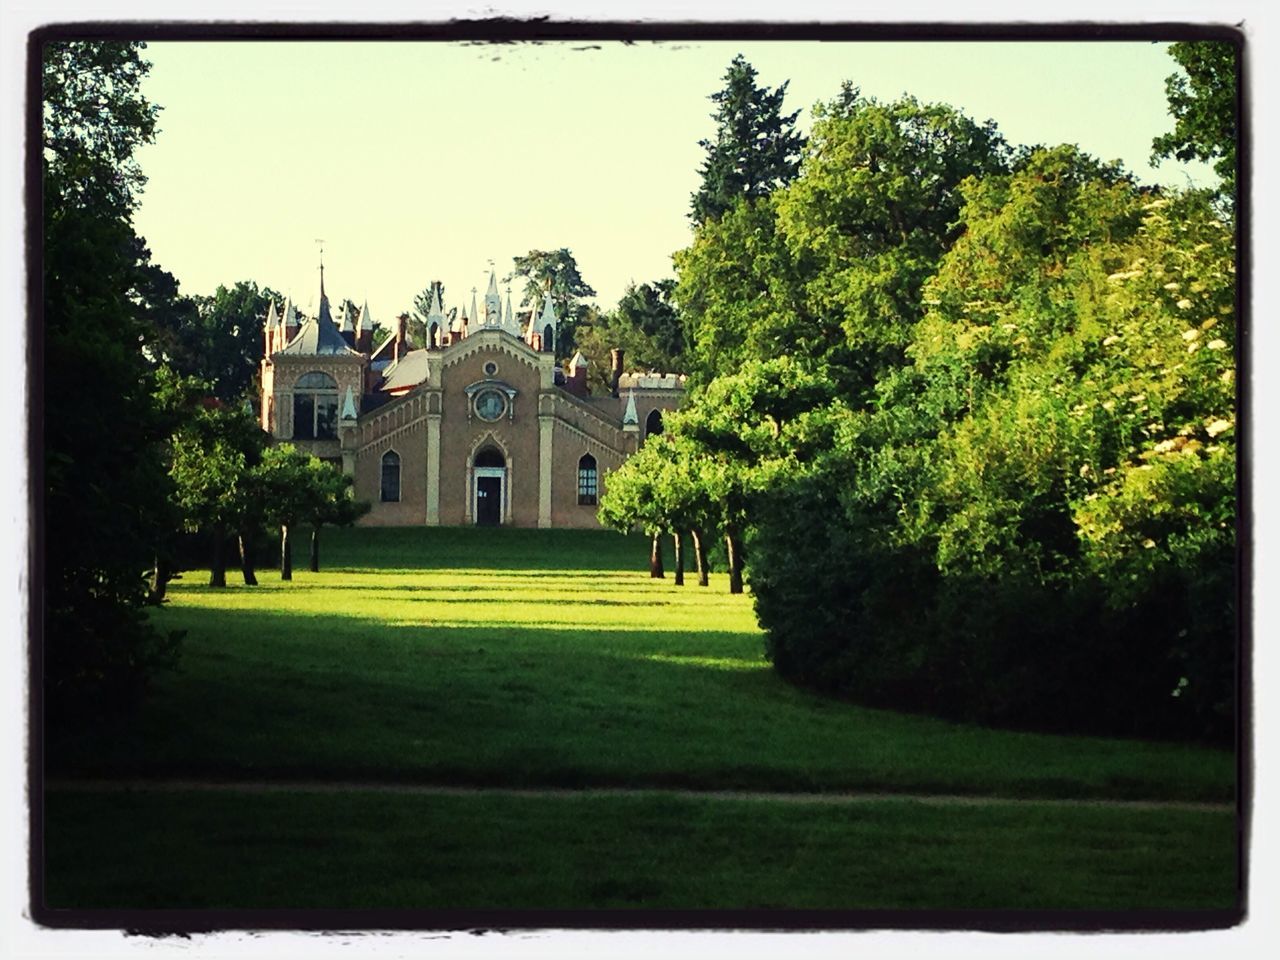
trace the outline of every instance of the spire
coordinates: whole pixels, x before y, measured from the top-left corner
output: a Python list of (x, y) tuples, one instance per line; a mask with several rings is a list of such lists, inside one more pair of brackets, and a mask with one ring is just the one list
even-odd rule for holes
[(266, 320), (266, 331), (270, 333), (278, 329), (280, 325), (279, 319), (275, 309), (274, 300), (269, 301), (269, 308)]
[(351, 386), (348, 386), (341, 413), (341, 420), (357, 420), (357, 415), (355, 407), (353, 390)]
[(476, 297), (477, 289), (472, 287), (472, 299), (470, 311), (467, 318), (469, 326), (474, 326), (478, 321), (479, 314), (477, 308), (477, 302)]
[(629, 426), (638, 427), (638, 415), (636, 407), (633, 388), (629, 388), (627, 398), (627, 402), (623, 420), (624, 429)]
[(485, 297), (485, 304), (484, 327), (491, 327), (500, 326), (502, 321), (501, 300), (496, 281), (496, 274), (491, 265), (491, 269), (487, 291)]
[(430, 308), (429, 317), (443, 317), (443, 310), (439, 294), (439, 287), (433, 283), (432, 288), (432, 299)]
[(354, 334), (355, 330), (354, 319), (352, 312), (352, 306), (350, 301), (344, 300), (342, 308), (341, 324), (340, 328), (341, 332)]
[(511, 294), (511, 289), (509, 284), (506, 289), (507, 295), (503, 328), (509, 333), (516, 337), (520, 337), (520, 333), (518, 317), (512, 307)]

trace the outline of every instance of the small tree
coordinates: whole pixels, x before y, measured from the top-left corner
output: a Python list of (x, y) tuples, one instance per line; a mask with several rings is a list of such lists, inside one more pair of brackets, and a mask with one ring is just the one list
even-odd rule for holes
[(315, 457), (298, 450), (290, 444), (281, 444), (267, 449), (263, 456), (261, 467), (261, 485), (266, 498), (265, 512), (268, 522), (278, 525), (281, 531), (281, 580), (292, 581), (292, 544), (290, 536), (291, 529), (313, 515), (318, 497), (315, 480), (317, 468), (330, 469)]
[(647, 445), (631, 457), (618, 469), (609, 474), (605, 492), (601, 499), (598, 516), (602, 524), (626, 534), (638, 527), (651, 537), (650, 566), (650, 578), (663, 578), (665, 574), (662, 561), (661, 537), (670, 528), (657, 491), (660, 482), (658, 476), (664, 468), (664, 462), (659, 454)]
[(319, 556), (320, 530), (323, 525), (349, 526), (371, 509), (371, 504), (365, 501), (355, 501), (351, 496), (352, 478), (322, 463), (312, 472), (316, 495), (311, 506), (310, 519), (313, 527), (312, 531), (309, 568), (311, 572), (319, 572)]
[(189, 527), (205, 530), (211, 538), (212, 551), (210, 586), (226, 587), (225, 543), (229, 531), (239, 531), (243, 524), (242, 515), (254, 502), (245, 487), (267, 439), (251, 412), (242, 408), (228, 408), (214, 397), (204, 399), (191, 419), (173, 436), (170, 474), (177, 490), (177, 501)]

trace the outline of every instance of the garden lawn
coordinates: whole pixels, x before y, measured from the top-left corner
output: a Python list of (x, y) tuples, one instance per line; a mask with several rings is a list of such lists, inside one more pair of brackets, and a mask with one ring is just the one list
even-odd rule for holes
[[(729, 596), (723, 575), (705, 589), (647, 577), (647, 541), (593, 532), (419, 529), (326, 532), (322, 571), (284, 583), (267, 570), (258, 588), (209, 589), (203, 571), (187, 571), (154, 618), (162, 628), (186, 630), (181, 670), (163, 677), (136, 718), (46, 743), (43, 886), (33, 892), (36, 916), (45, 922), (90, 922), (94, 909), (246, 908), (595, 909), (612, 907), (1075, 910), (1128, 911), (1228, 911), (1238, 908), (1236, 821), (1229, 806), (1211, 809), (1049, 802), (1050, 797), (1229, 802), (1234, 798), (1234, 757), (1194, 746), (996, 731), (857, 707), (788, 686), (765, 663), (749, 596)], [(883, 791), (882, 797), (826, 802), (767, 793)], [(378, 784), (479, 786), (470, 794), (374, 789)], [(670, 787), (766, 792), (755, 798), (657, 792)], [(972, 801), (925, 803), (905, 793), (972, 794)], [(572, 788), (570, 793), (515, 793), (497, 788)], [(1033, 802), (994, 802), (983, 797), (1042, 798)], [(96, 779), (138, 780), (126, 789)]]
[(180, 671), (161, 678), (139, 717), (48, 745), (48, 769), (53, 777), (291, 778), (517, 786), (597, 786), (729, 788), (793, 791), (879, 790), (1035, 797), (1091, 797), (1232, 801), (1235, 760), (1229, 752), (1184, 745), (1000, 731), (862, 708), (784, 684), (765, 662), (749, 595), (730, 596), (721, 574), (706, 589), (647, 577), (647, 541), (598, 532), (418, 528), (325, 531), (320, 574), (296, 571), (290, 584), (266, 569), (257, 588), (208, 589), (204, 571), (189, 571), (170, 587), (170, 601), (154, 615), (160, 628), (186, 630)]

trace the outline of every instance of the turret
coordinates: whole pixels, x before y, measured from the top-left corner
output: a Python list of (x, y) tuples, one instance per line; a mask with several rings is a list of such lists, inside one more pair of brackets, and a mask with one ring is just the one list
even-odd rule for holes
[(356, 332), (353, 314), (353, 309), (350, 301), (344, 300), (342, 308), (340, 331), (344, 340), (350, 348), (355, 349), (356, 345)]
[(439, 294), (439, 286), (432, 284), (432, 298), (426, 322), (427, 328), (425, 348), (430, 349), (435, 349), (443, 345), (443, 341), (448, 328), (446, 319), (443, 314), (443, 310)]
[(540, 350), (548, 352), (554, 352), (558, 334), (558, 319), (549, 290), (544, 297), (542, 314), (538, 321), (538, 332), (540, 336)]
[(623, 432), (638, 434), (639, 430), (639, 424), (633, 389), (629, 389), (626, 406), (623, 418)]
[(356, 349), (365, 354), (371, 354), (374, 323), (370, 313), (369, 307), (366, 299), (359, 313), (356, 325), (356, 338), (357, 344)]
[(291, 298), (286, 298), (282, 321), (283, 343), (276, 349), (281, 349), (294, 339), (300, 326), (300, 320), (297, 309), (292, 303)]
[(275, 309), (274, 300), (269, 303), (269, 308), (265, 324), (265, 356), (269, 358), (278, 348), (277, 342), (280, 331), (280, 321)]

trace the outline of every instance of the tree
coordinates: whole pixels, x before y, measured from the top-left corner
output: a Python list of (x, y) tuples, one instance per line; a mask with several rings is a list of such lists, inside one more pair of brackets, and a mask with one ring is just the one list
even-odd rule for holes
[(227, 403), (239, 403), (246, 399), (256, 399), (259, 372), (265, 349), (264, 325), (269, 306), (273, 302), (279, 310), (283, 298), (270, 288), (260, 288), (253, 281), (240, 281), (230, 288), (220, 284), (212, 296), (177, 297), (177, 282), (164, 271), (152, 270), (148, 289), (156, 294), (168, 293), (174, 300), (174, 307), (157, 315), (159, 358), (183, 375), (195, 377), (208, 383), (212, 394)]
[(581, 277), (577, 263), (569, 249), (561, 248), (553, 251), (532, 250), (526, 255), (513, 258), (514, 268), (505, 278), (506, 282), (520, 277), (526, 281), (521, 303), (538, 308), (544, 296), (550, 295), (559, 319), (556, 355), (562, 358), (569, 357), (573, 351), (575, 330), (585, 308), (580, 302), (581, 298), (594, 297), (597, 293)]
[(718, 126), (714, 140), (703, 140), (698, 144), (708, 153), (701, 166), (702, 185), (693, 196), (691, 217), (697, 222), (718, 218), (741, 198), (758, 199), (790, 181), (797, 174), (803, 139), (793, 130), (798, 111), (785, 116), (781, 110), (788, 82), (773, 90), (756, 86), (756, 70), (739, 53), (731, 62), (724, 77), (724, 88), (708, 97), (717, 105), (712, 116)]
[[(242, 536), (252, 528), (260, 514), (262, 490), (252, 480), (267, 439), (251, 410), (225, 405), (215, 397), (205, 397), (189, 420), (173, 438), (171, 475), (177, 492), (177, 501), (190, 527), (206, 531), (211, 538), (212, 554), (210, 586), (226, 587), (226, 539), (231, 532)], [(246, 583), (254, 582), (251, 564), (244, 565)]]
[(352, 479), (331, 466), (321, 463), (316, 467), (313, 463), (313, 479), (316, 495), (311, 505), (310, 519), (312, 524), (312, 532), (309, 568), (311, 572), (319, 572), (319, 556), (320, 531), (323, 525), (349, 526), (371, 509), (371, 504), (365, 501), (356, 501), (351, 497)]
[[(310, 521), (315, 524), (320, 516), (328, 516), (331, 506), (329, 499), (340, 483), (345, 491), (345, 480), (333, 481), (336, 471), (318, 458), (297, 449), (291, 443), (270, 446), (263, 455), (260, 471), (260, 484), (266, 500), (267, 520), (281, 528), (281, 580), (292, 581), (292, 547), (291, 532), (298, 524)], [(318, 566), (318, 531), (314, 538), (315, 558)]]
[(777, 197), (778, 230), (801, 274), (806, 308), (796, 314), (803, 323), (782, 328), (795, 353), (825, 360), (842, 391), (859, 402), (869, 399), (878, 377), (905, 362), (905, 348), (922, 313), (920, 292), (942, 256), (964, 232), (958, 222), (962, 201), (961, 185), (970, 177), (981, 179), (1007, 172), (1009, 149), (991, 121), (980, 125), (946, 104), (922, 104), (910, 96), (884, 105), (846, 84), (839, 98), (814, 110), (815, 120), (803, 175)]
[(598, 515), (602, 524), (626, 534), (638, 527), (651, 537), (650, 575), (653, 579), (665, 577), (662, 562), (661, 537), (669, 528), (668, 519), (659, 500), (657, 490), (660, 482), (658, 477), (664, 466), (662, 458), (647, 444), (616, 470), (609, 474), (604, 495), (600, 501)]
[(1231, 735), (1234, 603), (1234, 251), (1229, 226), (1200, 194), (1158, 196), (1139, 188), (1119, 170), (1064, 147), (1027, 152), (1014, 172), (963, 183), (960, 231), (920, 293), (925, 316), (912, 327), (903, 365), (880, 372), (868, 403), (839, 399), (831, 411), (828, 439), (772, 475), (752, 512), (751, 580), (770, 658), (786, 676), (872, 704), (986, 722), (1074, 732), (1223, 738)]
[(595, 388), (608, 389), (612, 349), (622, 349), (629, 368), (670, 373), (685, 373), (684, 336), (681, 317), (673, 302), (674, 280), (639, 285), (629, 284), (616, 309), (605, 313), (592, 309), (585, 310), (575, 336), (575, 345), (589, 360), (588, 372)]
[(144, 610), (149, 590), (144, 577), (164, 519), (154, 507), (169, 489), (161, 453), (168, 426), (153, 402), (153, 373), (141, 348), (151, 340), (151, 318), (139, 295), (145, 264), (130, 219), (143, 179), (133, 154), (137, 147), (153, 140), (157, 107), (141, 96), (140, 83), (147, 70), (140, 43), (48, 42), (42, 50), (42, 322), (36, 326), (35, 363), (44, 365), (43, 475), (34, 477), (33, 487), (42, 492), (45, 602), (43, 676), (48, 716), (54, 721), (134, 703), (156, 671), (175, 662), (178, 636), (158, 634), (147, 622)]
[(1170, 44), (1169, 53), (1185, 72), (1169, 75), (1165, 83), (1170, 112), (1175, 122), (1174, 130), (1156, 137), (1152, 146), (1152, 160), (1174, 157), (1182, 161), (1200, 160), (1213, 163), (1213, 168), (1221, 180), (1220, 194), (1233, 204), (1236, 181), (1236, 151), (1238, 135), (1237, 76), (1237, 48), (1231, 43), (1220, 41), (1193, 41)]

